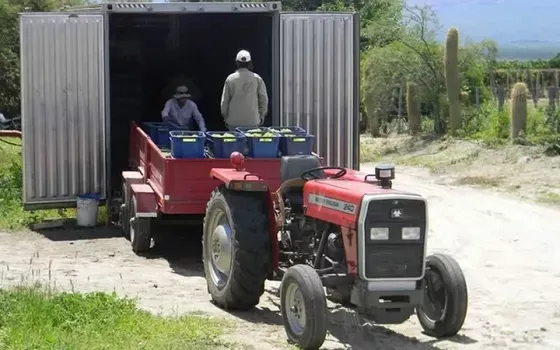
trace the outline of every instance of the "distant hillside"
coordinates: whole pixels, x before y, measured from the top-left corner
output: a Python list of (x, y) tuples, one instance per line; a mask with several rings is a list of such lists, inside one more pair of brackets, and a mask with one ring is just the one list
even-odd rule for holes
[(560, 0), (536, 0), (532, 1), (522, 0), (406, 0), (409, 5), (417, 5), (430, 4), (435, 11), (443, 27), (440, 36), (442, 40), (448, 27), (454, 26), (459, 28), (463, 38), (468, 37), (478, 41), (486, 38), (493, 39), (499, 44), (502, 58), (511, 59), (524, 59), (549, 58), (560, 52), (560, 22), (557, 17), (560, 12)]

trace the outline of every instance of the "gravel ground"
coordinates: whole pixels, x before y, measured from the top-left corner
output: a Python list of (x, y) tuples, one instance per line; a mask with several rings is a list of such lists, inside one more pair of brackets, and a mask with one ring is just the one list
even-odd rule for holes
[[(411, 169), (397, 169), (396, 188), (420, 193), (428, 198), (430, 209), (429, 252), (445, 252), (453, 255), (463, 267), (469, 289), (469, 312), (462, 332), (451, 340), (437, 341), (424, 335), (415, 317), (401, 325), (387, 327), (364, 324), (351, 310), (331, 307), (329, 334), (324, 349), (492, 349), (560, 349), (560, 343), (560, 219), (560, 210), (517, 200), (492, 192), (469, 188), (439, 185), (424, 170)], [(288, 347), (278, 308), (277, 282), (270, 282), (258, 308), (252, 312), (228, 313), (210, 304), (200, 260), (200, 241), (195, 229), (189, 239), (159, 242), (148, 256), (138, 257), (132, 253), (128, 242), (113, 228), (100, 229), (10, 233), (0, 233), (0, 287), (38, 281), (61, 290), (88, 291), (107, 291), (138, 298), (140, 306), (152, 312), (175, 315), (192, 311), (234, 320), (239, 330), (226, 338), (237, 342), (242, 349), (282, 349)], [(364, 166), (363, 171), (371, 172), (371, 168)]]

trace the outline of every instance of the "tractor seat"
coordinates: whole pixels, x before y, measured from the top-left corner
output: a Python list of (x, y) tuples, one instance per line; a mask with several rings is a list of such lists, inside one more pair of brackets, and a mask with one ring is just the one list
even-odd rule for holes
[[(287, 156), (281, 157), (280, 164), (280, 176), (282, 182), (293, 179), (299, 179), (304, 172), (312, 169), (321, 167), (320, 161), (316, 156), (310, 155), (299, 155), (295, 156)], [(303, 212), (303, 187), (293, 187), (286, 189), (282, 192), (282, 196), (290, 202), (291, 207), (293, 212)], [(315, 175), (321, 178), (325, 177), (323, 170), (315, 172)]]

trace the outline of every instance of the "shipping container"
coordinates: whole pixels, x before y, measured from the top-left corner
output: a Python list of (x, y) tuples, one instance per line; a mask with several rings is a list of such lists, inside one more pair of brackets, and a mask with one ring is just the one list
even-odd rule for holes
[(161, 110), (178, 81), (186, 81), (210, 130), (223, 130), (224, 126), (219, 107), (224, 80), (235, 68), (235, 55), (241, 48), (250, 51), (255, 70), (265, 81), (269, 96), (269, 111), (265, 125), (300, 125), (316, 136), (314, 151), (323, 156), (327, 164), (359, 169), (359, 22), (357, 13), (315, 12), (282, 13), (280, 2), (250, 3), (121, 3), (100, 4), (53, 13), (24, 13), (20, 14), (22, 105), (24, 208), (33, 209), (75, 206), (76, 196), (85, 193), (99, 193), (104, 200), (119, 197), (121, 188), (121, 172), (128, 167), (129, 122), (160, 121)]

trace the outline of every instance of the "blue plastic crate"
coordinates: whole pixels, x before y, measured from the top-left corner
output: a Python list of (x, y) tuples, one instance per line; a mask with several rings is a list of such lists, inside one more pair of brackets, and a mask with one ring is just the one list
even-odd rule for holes
[(308, 135), (297, 135), (297, 133), (294, 137), (282, 136), (280, 140), (279, 149), (282, 156), (303, 155), (312, 155), (312, 149), (315, 136), (307, 134)]
[(162, 148), (170, 148), (169, 137), (170, 126), (163, 122), (148, 122), (144, 124), (145, 130), (155, 144)]
[(236, 151), (242, 153), (245, 151), (246, 139), (242, 133), (238, 132), (228, 132), (226, 133), (234, 135), (234, 137), (216, 137), (216, 135), (223, 135), (227, 132), (208, 132), (206, 134), (209, 148), (214, 158), (229, 158), (231, 154)]
[(175, 158), (205, 158), (205, 142), (206, 138), (203, 132), (197, 131), (169, 131), (169, 137), (171, 145), (171, 155)]
[[(306, 130), (298, 126), (274, 126), (269, 128), (269, 129), (278, 133), (281, 135), (285, 133), (289, 133), (299, 135), (306, 135), (308, 134)], [(281, 131), (283, 130), (290, 130), (288, 131)]]
[(244, 134), (250, 131), (251, 130), (259, 130), (259, 132), (261, 132), (265, 133), (270, 131), (268, 127), (239, 127), (235, 129), (236, 131), (241, 133)]
[[(237, 131), (242, 133), (246, 137), (247, 145), (247, 153), (248, 157), (255, 158), (277, 158), (278, 156), (280, 138), (278, 133), (272, 131), (266, 127), (260, 127), (258, 128), (236, 128)], [(248, 131), (258, 129), (263, 133), (268, 133), (272, 132), (275, 136), (252, 136), (247, 134)]]
[(169, 133), (170, 131), (181, 130), (186, 130), (188, 129), (179, 128), (172, 126), (165, 122), (148, 122), (144, 124), (146, 131), (154, 143), (160, 148), (171, 148)]

